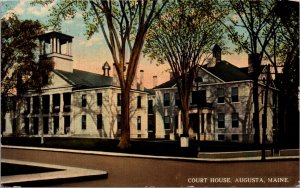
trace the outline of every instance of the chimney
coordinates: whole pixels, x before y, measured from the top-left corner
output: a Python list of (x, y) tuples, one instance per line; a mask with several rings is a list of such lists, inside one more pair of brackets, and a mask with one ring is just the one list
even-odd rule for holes
[(222, 49), (220, 48), (221, 47), (216, 44), (213, 48), (212, 52), (213, 50), (213, 56), (216, 60), (216, 64), (217, 63), (221, 62), (221, 53)]
[(144, 80), (144, 70), (140, 70), (140, 90), (143, 91), (144, 91), (144, 82), (143, 84)]
[(157, 76), (153, 76), (153, 88), (157, 86)]
[(248, 73), (250, 76), (254, 76), (255, 73), (257, 73), (257, 70), (255, 70), (259, 67), (257, 67), (259, 60), (259, 54), (257, 53), (255, 54), (248, 54)]

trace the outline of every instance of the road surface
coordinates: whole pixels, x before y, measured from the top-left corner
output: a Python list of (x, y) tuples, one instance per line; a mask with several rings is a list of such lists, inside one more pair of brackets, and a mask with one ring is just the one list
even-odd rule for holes
[(142, 158), (94, 155), (71, 153), (44, 151), (2, 148), (2, 158), (9, 159), (13, 159), (36, 162), (84, 168), (108, 171), (108, 179), (79, 182), (72, 182), (56, 185), (60, 187), (64, 186), (81, 187), (108, 187), (125, 186), (129, 187), (136, 186), (142, 187), (149, 186), (195, 186), (199, 187), (204, 186), (216, 186), (220, 187), (229, 186), (245, 186), (249, 187), (258, 186), (262, 187), (267, 186), (275, 187), (279, 186), (286, 187), (294, 187), (298, 185), (299, 177), (299, 160), (257, 162), (253, 161), (245, 162), (208, 162), (190, 161)]

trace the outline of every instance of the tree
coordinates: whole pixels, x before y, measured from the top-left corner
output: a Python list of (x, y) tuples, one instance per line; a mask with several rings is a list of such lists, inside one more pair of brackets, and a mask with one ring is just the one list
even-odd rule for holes
[[(298, 116), (299, 112), (298, 107), (299, 66), (299, 8), (299, 3), (285, 0), (287, 1), (277, 1), (278, 8), (276, 11), (274, 16), (278, 17), (279, 25), (274, 33), (270, 46), (265, 51), (267, 58), (271, 63), (273, 67), (276, 87), (279, 89), (278, 96), (278, 113), (277, 111), (279, 125), (274, 125), (275, 129), (280, 135), (276, 135), (275, 139), (279, 136), (279, 141), (283, 144), (283, 142), (291, 144), (294, 143), (298, 144), (299, 136), (299, 127), (297, 122), (299, 122)], [(280, 73), (280, 69), (282, 69), (282, 73)]]
[(264, 54), (265, 50), (269, 45), (274, 33), (274, 31), (278, 26), (278, 18), (273, 16), (277, 8), (276, 0), (268, 0), (264, 1), (256, 0), (230, 0), (225, 2), (224, 3), (225, 7), (232, 11), (232, 16), (228, 17), (228, 21), (223, 23), (227, 29), (229, 36), (233, 43), (237, 45), (237, 52), (241, 52), (243, 51), (249, 54), (249, 61), (251, 62), (253, 70), (251, 75), (253, 80), (253, 102), (254, 106), (253, 123), (254, 129), (255, 127), (254, 141), (257, 145), (260, 143), (259, 103), (258, 100), (258, 78), (260, 74), (260, 68)]
[(146, 43), (144, 52), (152, 59), (157, 59), (159, 63), (169, 62), (173, 75), (176, 80), (180, 103), (180, 108), (184, 130), (183, 134), (187, 137), (189, 128), (189, 115), (190, 95), (199, 65), (206, 55), (211, 52), (212, 46), (217, 43), (221, 44), (223, 37), (223, 30), (218, 20), (221, 20), (224, 15), (222, 11), (217, 11), (218, 5), (217, 1), (205, 0), (192, 0), (188, 1), (183, 0), (172, 2), (155, 22), (147, 35)]
[[(139, 59), (144, 43), (146, 33), (153, 21), (160, 13), (167, 3), (167, 0), (160, 1), (156, 0), (149, 1), (147, 0), (138, 0), (134, 1), (126, 0), (121, 0), (117, 1), (109, 0), (95, 1), (97, 0), (83, 1), (72, 0), (68, 1), (59, 1), (51, 10), (49, 24), (59, 29), (62, 19), (74, 18), (75, 14), (80, 11), (82, 14), (86, 27), (86, 33), (88, 37), (90, 37), (97, 32), (101, 30), (111, 54), (118, 77), (121, 90), (121, 124), (122, 130), (120, 142), (118, 146), (121, 148), (126, 148), (130, 146), (130, 116), (129, 118), (130, 94), (131, 86), (133, 82), (139, 61)], [(53, 0), (35, 0), (34, 4), (38, 3), (39, 4), (46, 5), (53, 2)]]
[[(3, 119), (7, 111), (7, 102), (8, 97), (15, 96), (14, 98), (16, 105), (16, 111), (13, 116), (16, 120), (15, 134), (18, 135), (20, 132), (20, 115), (23, 97), (28, 90), (33, 87), (33, 84), (43, 84), (38, 80), (32, 79), (33, 75), (40, 72), (39, 70), (45, 63), (37, 63), (37, 50), (38, 46), (37, 37), (44, 32), (44, 28), (38, 21), (26, 20), (19, 20), (16, 15), (13, 14), (6, 18), (5, 17), (1, 19), (1, 31), (2, 35), (1, 46), (1, 97), (2, 101), (1, 106), (1, 115)], [(54, 68), (49, 67), (49, 72)]]

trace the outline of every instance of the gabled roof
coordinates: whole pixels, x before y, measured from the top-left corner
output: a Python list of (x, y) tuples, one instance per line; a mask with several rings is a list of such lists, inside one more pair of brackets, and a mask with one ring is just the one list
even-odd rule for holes
[(217, 64), (213, 67), (207, 67), (207, 65), (205, 65), (202, 67), (214, 75), (226, 82), (235, 81), (247, 80), (251, 80), (251, 77), (243, 72), (237, 67), (226, 61), (222, 60), (221, 62), (215, 63)]
[(94, 73), (89, 72), (76, 69), (73, 69), (73, 72), (68, 72), (60, 70), (54, 70), (55, 73), (59, 76), (65, 80), (70, 84), (73, 85), (74, 89), (84, 89), (102, 87), (107, 86), (111, 86), (113, 82), (113, 78)]
[[(222, 80), (226, 82), (234, 81), (251, 80), (252, 80), (250, 76), (246, 73), (243, 71), (246, 71), (242, 69), (235, 66), (228, 62), (223, 60), (223, 61), (216, 63), (217, 64), (213, 67), (209, 67), (206, 65), (205, 64), (202, 68), (213, 75)], [(161, 84), (153, 89), (157, 89), (168, 88), (174, 87), (176, 84), (176, 79), (173, 79)]]
[(153, 89), (168, 88), (170, 88), (176, 85), (176, 79), (171, 79), (173, 80), (170, 80), (155, 87)]

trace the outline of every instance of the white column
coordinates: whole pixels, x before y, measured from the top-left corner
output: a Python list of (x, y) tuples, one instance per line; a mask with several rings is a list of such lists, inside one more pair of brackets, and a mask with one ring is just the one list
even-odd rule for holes
[(43, 55), (46, 54), (46, 44), (44, 40), (42, 46), (43, 44), (43, 52), (42, 53)]
[(69, 55), (72, 56), (72, 42), (70, 42), (69, 45)]
[(59, 120), (59, 134), (64, 134), (64, 126), (63, 111), (63, 95), (61, 92), (60, 97), (60, 105)]
[(57, 53), (60, 53), (61, 55), (61, 49), (60, 40), (61, 39), (57, 38)]
[(66, 55), (69, 55), (69, 42), (67, 40), (66, 47)]
[(53, 38), (51, 38), (50, 41), (51, 50), (50, 53), (53, 53), (54, 49), (53, 40)]
[(179, 135), (182, 134), (183, 134), (182, 124), (181, 119), (181, 111), (182, 110), (178, 111), (178, 131)]
[(49, 112), (50, 115), (49, 116), (49, 134), (54, 134), (54, 125), (53, 116), (51, 116), (53, 109), (53, 94), (51, 95), (50, 93), (49, 99), (50, 97), (49, 102), (49, 109), (50, 107)]
[(55, 36), (53, 39), (53, 45), (54, 49), (53, 47), (54, 51), (52, 52), (57, 53), (57, 38)]

